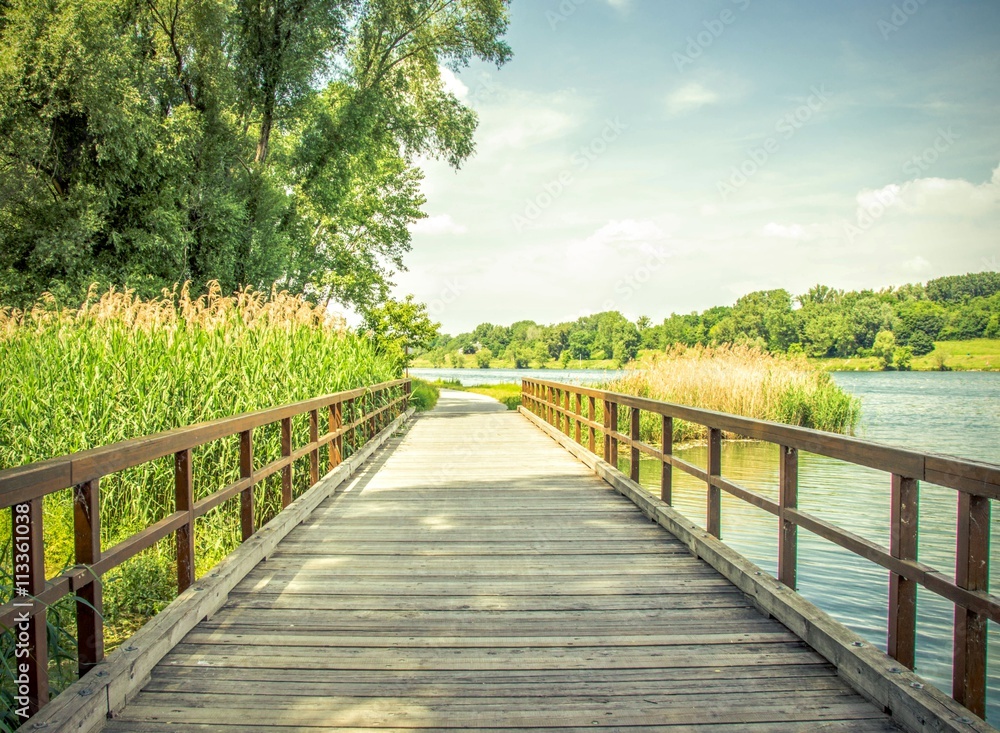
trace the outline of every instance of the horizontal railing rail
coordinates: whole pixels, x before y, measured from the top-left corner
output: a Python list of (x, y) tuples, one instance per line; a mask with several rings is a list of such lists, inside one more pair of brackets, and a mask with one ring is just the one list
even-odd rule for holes
[[(293, 467), (296, 461), (309, 457), (309, 487), (320, 480), (320, 450), (327, 446), (329, 471), (345, 460), (345, 437), (348, 451), (356, 451), (408, 408), (411, 380), (401, 379), (277, 407), (175, 429), (32, 464), (0, 470), (0, 509), (12, 509), (13, 598), (0, 606), (0, 631), (7, 630), (15, 634), (17, 687), (27, 691), (29, 714), (35, 714), (49, 698), (46, 609), (70, 594), (75, 598), (78, 668), (81, 677), (104, 658), (102, 576), (172, 534), (176, 540), (178, 594), (195, 583), (195, 520), (239, 495), (240, 536), (244, 542), (255, 534), (254, 487), (270, 476), (281, 473), (281, 509), (293, 502)], [(172, 455), (174, 459), (174, 512), (105, 550), (100, 543), (100, 481), (103, 477)], [(52, 578), (45, 578), (42, 507), (44, 497), (66, 489), (73, 489), (75, 552), (76, 565)], [(209, 443), (238, 435), (240, 479), (195, 501), (192, 450)], [(281, 456), (261, 467), (254, 464), (254, 430), (280, 422)], [(293, 447), (292, 419), (308, 414), (309, 440), (304, 445)], [(325, 412), (326, 430), (320, 435), (320, 421)]]
[[(1000, 623), (1000, 598), (989, 593), (989, 552), (991, 501), (1000, 498), (1000, 466), (903, 449), (841, 435), (716, 412), (609, 391), (537, 379), (522, 380), (522, 403), (525, 408), (617, 469), (620, 444), (630, 451), (630, 479), (638, 484), (640, 456), (644, 454), (660, 462), (660, 499), (672, 505), (673, 469), (680, 470), (706, 483), (706, 531), (721, 540), (722, 490), (778, 518), (777, 545), (777, 579), (792, 589), (796, 587), (798, 527), (809, 531), (889, 571), (887, 653), (899, 662), (913, 670), (916, 652), (916, 594), (918, 585), (954, 604), (952, 697), (978, 715), (985, 716), (987, 620)], [(890, 547), (882, 546), (798, 508), (798, 454), (801, 450), (890, 473)], [(917, 560), (919, 481), (926, 481), (957, 491), (956, 567), (954, 577)], [(724, 432), (779, 445), (778, 501), (722, 477), (721, 446)], [(673, 455), (673, 422), (677, 418), (708, 429), (706, 468), (698, 467)], [(643, 411), (661, 417), (662, 445), (651, 446), (640, 439), (640, 422)], [(597, 451), (597, 434), (602, 437), (602, 452)]]

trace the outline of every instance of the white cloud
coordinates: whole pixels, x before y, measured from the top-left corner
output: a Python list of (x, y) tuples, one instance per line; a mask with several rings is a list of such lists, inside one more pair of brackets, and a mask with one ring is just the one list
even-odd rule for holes
[(411, 232), (416, 233), (430, 235), (438, 235), (461, 234), (465, 233), (468, 229), (465, 225), (455, 222), (451, 215), (447, 214), (426, 217), (416, 222), (410, 227)]
[(1000, 210), (1000, 165), (993, 172), (990, 180), (981, 184), (975, 184), (964, 179), (918, 178), (899, 184), (891, 184), (875, 190), (863, 190), (857, 194), (858, 215), (866, 212), (870, 215), (881, 216), (882, 212), (893, 208), (911, 215), (973, 217), (981, 216)]
[(785, 225), (774, 222), (770, 222), (762, 228), (762, 233), (764, 236), (794, 240), (804, 240), (810, 237), (803, 227), (797, 224)]
[(480, 140), (477, 158), (494, 152), (525, 149), (565, 136), (586, 120), (589, 103), (570, 90), (548, 94), (538, 94), (515, 89), (505, 89), (496, 85), (497, 93), (488, 101), (489, 109), (480, 110), (481, 125), (477, 136)]
[(607, 3), (612, 7), (619, 11), (623, 11), (627, 9), (629, 5), (631, 0), (607, 0)]
[(667, 96), (666, 105), (668, 113), (673, 116), (685, 114), (696, 110), (719, 101), (720, 96), (700, 83), (693, 82), (680, 87)]
[(568, 248), (568, 254), (592, 265), (592, 259), (607, 255), (619, 257), (625, 254), (650, 253), (655, 251), (653, 243), (662, 240), (666, 235), (658, 225), (650, 220), (624, 219), (626, 220), (611, 220), (584, 239), (571, 242)]
[(903, 269), (907, 271), (918, 275), (932, 270), (931, 263), (923, 257), (918, 255), (902, 263)]
[(439, 71), (444, 88), (458, 99), (462, 101), (466, 100), (470, 89), (460, 80), (456, 74), (446, 67), (439, 66)]

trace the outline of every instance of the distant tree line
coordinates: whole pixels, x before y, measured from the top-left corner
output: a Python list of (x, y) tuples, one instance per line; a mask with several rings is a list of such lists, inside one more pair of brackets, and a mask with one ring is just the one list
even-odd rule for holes
[(819, 284), (798, 297), (783, 289), (752, 292), (742, 297), (732, 306), (719, 306), (688, 314), (673, 313), (657, 325), (645, 315), (633, 323), (614, 310), (555, 325), (541, 325), (531, 321), (520, 321), (508, 327), (483, 322), (471, 332), (456, 336), (440, 335), (431, 345), (427, 357), (443, 366), (456, 360), (454, 355), (489, 352), (489, 357), (512, 361), (518, 368), (558, 360), (612, 359), (621, 364), (634, 359), (640, 349), (662, 350), (678, 343), (686, 346), (740, 343), (753, 345), (772, 353), (799, 353), (818, 358), (872, 356), (880, 357), (884, 366), (906, 368), (909, 358), (931, 352), (935, 341), (1000, 338), (1000, 272), (986, 272), (937, 278), (924, 284), (911, 284), (879, 290), (843, 291)]

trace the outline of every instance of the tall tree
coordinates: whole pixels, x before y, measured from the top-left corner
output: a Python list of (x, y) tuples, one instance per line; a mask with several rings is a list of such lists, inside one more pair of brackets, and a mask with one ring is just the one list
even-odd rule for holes
[(73, 298), (92, 281), (129, 285), (147, 294), (189, 278), (198, 286), (217, 278), (225, 288), (278, 284), (295, 292), (329, 294), (364, 310), (383, 299), (409, 245), (409, 224), (422, 216), (416, 155), (441, 157), (457, 168), (474, 150), (475, 114), (444, 89), (440, 67), (458, 68), (477, 57), (501, 65), (511, 57), (502, 37), (507, 25), (507, 0), (69, 0), (57, 3), (2, 0), (0, 20), (0, 302), (24, 304), (46, 289)]

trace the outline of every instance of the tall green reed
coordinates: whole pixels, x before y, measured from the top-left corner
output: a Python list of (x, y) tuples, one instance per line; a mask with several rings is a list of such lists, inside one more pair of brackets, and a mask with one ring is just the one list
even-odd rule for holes
[[(0, 440), (0, 470), (207, 420), (239, 414), (397, 378), (399, 368), (392, 356), (381, 352), (370, 339), (349, 331), (341, 318), (329, 314), (326, 303), (315, 304), (283, 292), (260, 293), (249, 289), (225, 297), (214, 284), (205, 296), (193, 298), (186, 288), (165, 291), (160, 299), (141, 300), (128, 291), (92, 292), (80, 308), (65, 308), (48, 296), (27, 312), (0, 310)], [(101, 546), (108, 547), (169, 514), (173, 507), (173, 464), (168, 457), (101, 479)], [(104, 578), (109, 648), (114, 646), (174, 596), (173, 552), (167, 541), (133, 559)], [(73, 564), (72, 498), (68, 489), (46, 498), (44, 505), (47, 577)], [(238, 441), (230, 437), (193, 450), (196, 498), (206, 496), (238, 478)], [(222, 506), (199, 520), (195, 534), (199, 573), (203, 573), (239, 543), (238, 511)], [(260, 465), (281, 455), (278, 425), (255, 430), (255, 462)], [(276, 476), (256, 490), (257, 516), (266, 521), (280, 506)], [(0, 513), (0, 573), (10, 573), (10, 514)], [(294, 444), (308, 442), (308, 422), (303, 416), (293, 422)], [(296, 469), (295, 493), (304, 489), (309, 472), (300, 464)]]

